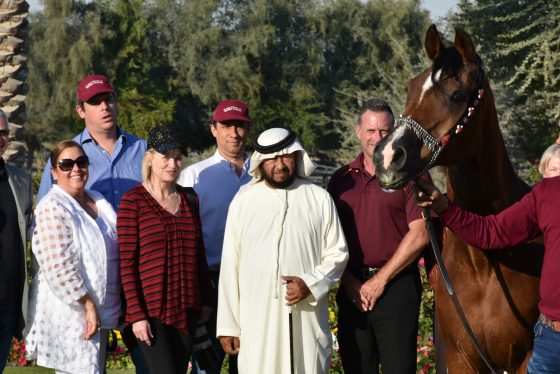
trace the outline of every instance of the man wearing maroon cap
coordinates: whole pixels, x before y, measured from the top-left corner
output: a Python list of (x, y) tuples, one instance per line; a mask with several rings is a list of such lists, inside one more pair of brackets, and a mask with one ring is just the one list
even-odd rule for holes
[[(86, 189), (94, 190), (102, 194), (117, 212), (122, 196), (132, 188), (142, 181), (141, 164), (147, 148), (146, 141), (122, 130), (117, 124), (118, 104), (114, 90), (107, 77), (100, 75), (88, 75), (78, 84), (76, 110), (79, 116), (84, 120), (85, 129), (72, 139), (81, 145), (89, 159), (89, 178), (86, 185)], [(51, 164), (50, 159), (46, 164), (39, 189), (37, 202), (48, 193), (52, 186)], [(147, 367), (140, 350), (136, 345), (131, 351), (137, 373), (148, 373)], [(127, 341), (126, 337), (132, 335), (127, 330), (123, 335)], [(126, 345), (135, 344), (133, 339)]]
[[(101, 75), (91, 75), (84, 78), (78, 85), (76, 111), (85, 124), (85, 129), (73, 139), (83, 147), (90, 161), (89, 171), (90, 175), (86, 188), (100, 192), (111, 204), (117, 211), (121, 196), (141, 181), (141, 164), (146, 148), (146, 142), (139, 138), (120, 129), (117, 124), (118, 105), (116, 96), (113, 88), (106, 77)], [(50, 189), (53, 182), (50, 171), (51, 166), (49, 161), (46, 166), (42, 178), (38, 196), (39, 201)]]
[[(186, 168), (181, 174), (177, 183), (183, 186), (194, 188), (198, 196), (200, 204), (200, 215), (206, 254), (213, 282), (216, 287), (218, 282), (225, 224), (230, 203), (240, 187), (251, 180), (249, 173), (250, 159), (245, 152), (246, 142), (250, 124), (249, 109), (245, 103), (237, 100), (224, 100), (219, 103), (213, 113), (210, 129), (216, 139), (217, 149), (213, 156)], [(216, 313), (214, 312), (207, 327), (210, 336), (214, 337), (213, 343), (223, 359), (225, 354), (216, 338)], [(197, 366), (195, 353), (192, 373), (220, 373), (220, 367), (209, 370), (203, 371)], [(237, 363), (236, 356), (231, 356), (230, 361), (230, 373), (237, 373)]]

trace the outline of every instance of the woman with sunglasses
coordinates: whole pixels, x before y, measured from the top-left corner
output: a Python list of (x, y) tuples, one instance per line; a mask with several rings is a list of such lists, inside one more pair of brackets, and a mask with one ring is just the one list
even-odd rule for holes
[(196, 199), (190, 200), (186, 189), (175, 183), (180, 172), (185, 151), (181, 144), (179, 134), (167, 127), (157, 127), (149, 133), (148, 150), (144, 157), (142, 167), (143, 182), (124, 195), (119, 206), (117, 225), (121, 265), (121, 277), (127, 306), (126, 313), (126, 324), (131, 325), (151, 372), (161, 374), (186, 374), (190, 355), (193, 350), (193, 338), (196, 325), (207, 321), (215, 301), (215, 292), (211, 285), (202, 238)]
[(116, 230), (116, 214), (108, 201), (95, 191), (85, 190), (88, 174), (89, 161), (80, 145), (69, 139), (57, 144), (51, 155), (52, 164), (51, 173), (56, 183), (35, 209), (35, 226), (32, 239), (32, 248), (35, 258), (28, 317), (25, 335), (29, 359), (37, 359), (37, 365), (53, 368), (58, 373), (90, 373), (95, 374), (104, 372), (108, 329), (116, 328), (120, 312), (119, 259)]

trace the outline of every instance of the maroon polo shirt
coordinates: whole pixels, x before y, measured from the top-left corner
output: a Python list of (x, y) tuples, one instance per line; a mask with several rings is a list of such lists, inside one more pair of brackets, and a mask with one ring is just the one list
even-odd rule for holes
[(514, 246), (544, 234), (545, 253), (540, 282), (540, 297), (539, 308), (540, 312), (555, 320), (560, 320), (560, 196), (560, 177), (545, 178), (518, 202), (497, 214), (484, 217), (469, 212), (450, 202), (448, 209), (439, 214), (446, 225), (458, 236), (470, 244), (479, 248), (488, 249), (495, 249)]
[(416, 204), (410, 182), (404, 189), (391, 192), (385, 192), (380, 188), (377, 178), (366, 172), (363, 165), (363, 152), (355, 160), (336, 171), (331, 178), (328, 187), (328, 191), (331, 195), (336, 205), (348, 245), (349, 255), (348, 269), (353, 273), (359, 275), (362, 267), (382, 267), (393, 255), (404, 236), (409, 230), (408, 223), (421, 218), (421, 210)]

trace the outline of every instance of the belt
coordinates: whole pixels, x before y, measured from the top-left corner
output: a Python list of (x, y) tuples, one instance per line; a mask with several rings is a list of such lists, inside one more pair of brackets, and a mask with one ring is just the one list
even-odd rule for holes
[(365, 278), (366, 279), (372, 278), (377, 274), (378, 274), (381, 269), (382, 268), (363, 267), (365, 268), (362, 268), (360, 273), (361, 277)]
[(540, 314), (539, 319), (541, 323), (556, 332), (560, 332), (560, 321), (553, 320), (543, 314)]

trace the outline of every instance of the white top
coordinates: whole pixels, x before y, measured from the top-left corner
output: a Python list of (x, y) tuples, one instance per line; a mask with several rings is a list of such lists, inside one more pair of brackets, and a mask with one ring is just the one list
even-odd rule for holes
[(190, 166), (182, 171), (177, 181), (179, 185), (194, 188), (199, 198), (199, 210), (207, 259), (210, 270), (219, 270), (220, 265), (224, 233), (228, 209), (229, 205), (239, 188), (250, 181), (251, 177), (248, 173), (250, 165), (250, 158), (246, 156), (241, 175), (238, 175), (233, 164), (226, 160), (217, 150), (213, 156)]
[(344, 236), (333, 201), (327, 192), (305, 179), (297, 178), (288, 189), (272, 189), (263, 182), (248, 185), (240, 190), (230, 205), (226, 228), (219, 285), (217, 336), (240, 336), (239, 373), (267, 373), (290, 374), (288, 308), (284, 299), (286, 290), (282, 275), (299, 276), (311, 290), (310, 296), (293, 307), (294, 359), (297, 374), (327, 373), (331, 355), (331, 337), (328, 321), (328, 291), (341, 277), (346, 265), (348, 254)]
[(35, 209), (35, 225), (32, 241), (32, 249), (35, 256), (34, 275), (31, 287), (27, 325), (24, 332), (29, 359), (37, 359), (38, 365), (74, 373), (102, 373), (98, 360), (100, 346), (98, 333), (90, 340), (83, 340), (86, 315), (85, 308), (76, 301), (87, 292), (96, 305), (104, 328), (113, 328), (117, 326), (117, 320), (120, 313), (120, 290), (116, 227), (116, 215), (110, 204), (96, 191), (85, 191), (96, 203), (100, 225), (81, 207), (77, 201), (55, 184)]

